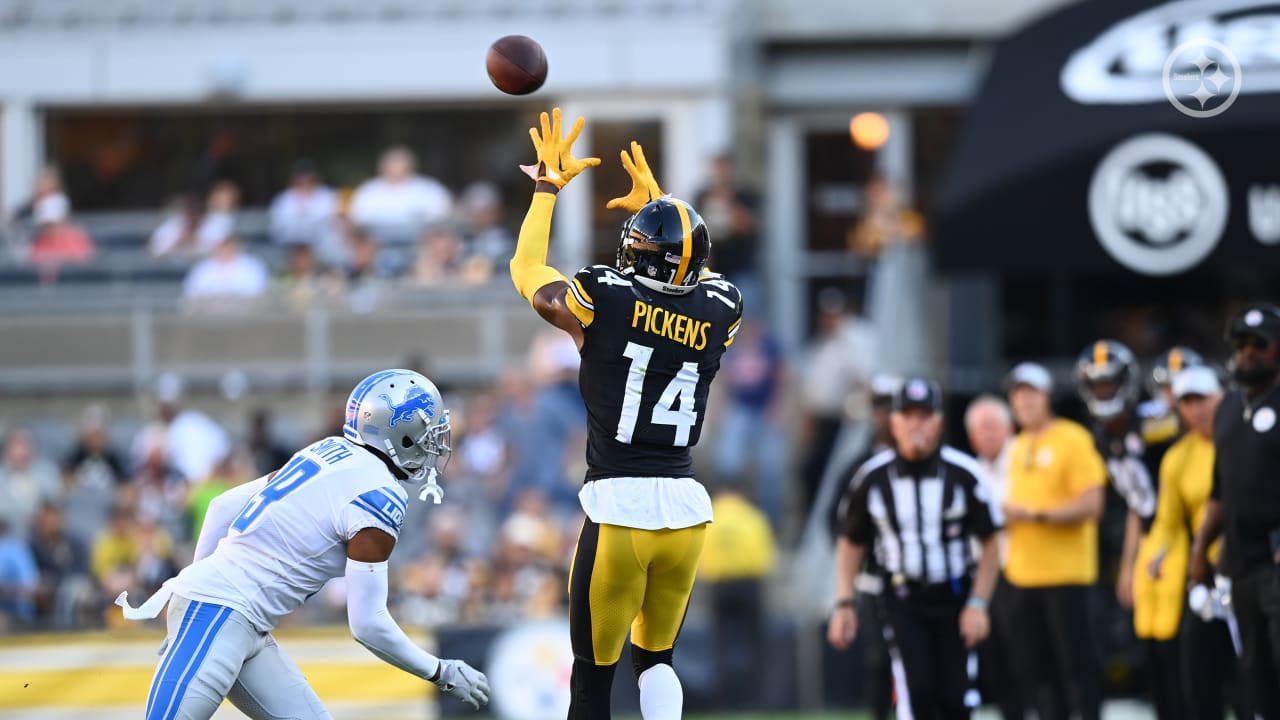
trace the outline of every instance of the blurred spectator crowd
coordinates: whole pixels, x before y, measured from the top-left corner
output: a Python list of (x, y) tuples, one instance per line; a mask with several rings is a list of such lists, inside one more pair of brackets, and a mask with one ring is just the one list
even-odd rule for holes
[[(193, 193), (174, 197), (145, 247), (153, 264), (187, 268), (181, 290), (190, 310), (235, 310), (273, 293), (282, 295), (292, 309), (304, 309), (315, 303), (350, 305), (354, 310), (371, 309), (382, 286), (425, 288), (460, 286), (488, 281), (514, 249), (514, 235), (504, 224), (502, 199), (496, 185), (480, 181), (467, 186), (458, 198), (438, 180), (418, 172), (413, 151), (399, 146), (387, 149), (378, 161), (377, 174), (353, 188), (335, 189), (327, 185), (314, 161), (302, 158), (293, 165), (289, 184), (275, 196), (267, 212), (265, 245), (247, 237), (238, 186), (231, 180), (215, 180), (203, 196)], [(88, 230), (72, 221), (72, 203), (63, 189), (57, 168), (47, 167), (40, 172), (30, 201), (17, 210), (5, 228), (12, 262), (37, 268), (41, 284), (54, 284), (65, 266), (91, 266), (100, 254)]]

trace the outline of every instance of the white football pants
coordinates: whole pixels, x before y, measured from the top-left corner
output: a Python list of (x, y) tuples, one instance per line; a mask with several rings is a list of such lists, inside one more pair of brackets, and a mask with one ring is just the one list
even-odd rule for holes
[(259, 632), (242, 614), (223, 606), (193, 601), (174, 594), (168, 604), (166, 641), (147, 699), (145, 720), (208, 720), (226, 697), (252, 720), (332, 720), (297, 666), (284, 652), (269, 633)]

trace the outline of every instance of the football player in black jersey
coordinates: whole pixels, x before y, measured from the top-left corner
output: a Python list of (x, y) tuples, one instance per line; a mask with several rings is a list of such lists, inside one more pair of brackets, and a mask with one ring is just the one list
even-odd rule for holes
[(632, 192), (607, 204), (633, 213), (623, 225), (615, 266), (587, 266), (568, 279), (546, 264), (551, 218), (557, 194), (576, 174), (600, 162), (595, 158), (574, 159), (570, 151), (585, 122), (580, 117), (565, 137), (558, 107), (531, 132), (538, 164), (525, 170), (536, 180), (531, 206), (523, 223), (510, 267), (514, 284), (542, 318), (574, 337), (582, 357), (579, 382), (588, 413), (587, 477), (579, 496), (587, 517), (576, 548), (570, 579), (570, 623), (574, 658), (569, 716), (570, 720), (609, 718), (612, 678), (629, 630), (644, 720), (673, 720), (682, 714), (682, 688), (672, 668), (672, 655), (689, 599), (712, 505), (704, 488), (693, 478), (690, 449), (699, 440), (710, 386), (739, 326), (743, 302), (736, 286), (706, 271), (711, 242), (705, 223), (688, 203), (662, 193), (637, 142), (620, 156), (633, 181)]
[(1094, 420), (1092, 428), (1099, 453), (1105, 460), (1110, 481), (1127, 506), (1125, 534), (1115, 592), (1122, 607), (1132, 610), (1135, 635), (1145, 645), (1153, 699), (1159, 718), (1182, 718), (1187, 715), (1179, 683), (1180, 659), (1177, 639), (1183, 604), (1184, 586), (1174, 577), (1156, 579), (1144, 570), (1160, 550), (1149, 534), (1157, 507), (1159, 468), (1164, 453), (1176, 438), (1178, 426), (1160, 422), (1158, 418), (1143, 417), (1138, 411), (1139, 389), (1139, 367), (1130, 349), (1115, 340), (1098, 340), (1086, 347), (1077, 359), (1075, 372), (1078, 390)]

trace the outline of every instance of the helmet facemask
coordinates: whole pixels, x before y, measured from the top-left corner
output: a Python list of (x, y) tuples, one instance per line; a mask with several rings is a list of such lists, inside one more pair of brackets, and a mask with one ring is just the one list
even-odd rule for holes
[(420, 497), (434, 496), (437, 503), (441, 501), (443, 493), (437, 481), (445, 468), (451, 455), (451, 428), (450, 415), (437, 388), (424, 376), (410, 371), (392, 370), (374, 374), (360, 383), (348, 401), (344, 437), (377, 453), (407, 477), (402, 478), (405, 482), (424, 483)]

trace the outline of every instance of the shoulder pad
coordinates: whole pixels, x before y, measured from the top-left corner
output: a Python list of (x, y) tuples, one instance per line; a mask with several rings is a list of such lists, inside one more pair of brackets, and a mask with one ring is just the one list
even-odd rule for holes
[(614, 268), (607, 265), (591, 265), (583, 268), (576, 273), (573, 279), (579, 282), (589, 292), (594, 287), (631, 287), (632, 283), (631, 279)]
[(1158, 417), (1171, 414), (1170, 408), (1160, 399), (1156, 398), (1140, 403), (1137, 407), (1137, 413), (1138, 417), (1143, 419), (1150, 418), (1158, 418)]
[(1158, 444), (1172, 439), (1177, 435), (1180, 429), (1180, 425), (1176, 416), (1169, 414), (1157, 417), (1142, 418), (1140, 429), (1144, 443), (1148, 445)]
[(742, 295), (738, 287), (720, 275), (710, 273), (700, 276), (698, 283), (698, 291), (706, 293), (710, 297), (722, 301), (732, 309), (740, 313), (743, 301)]

